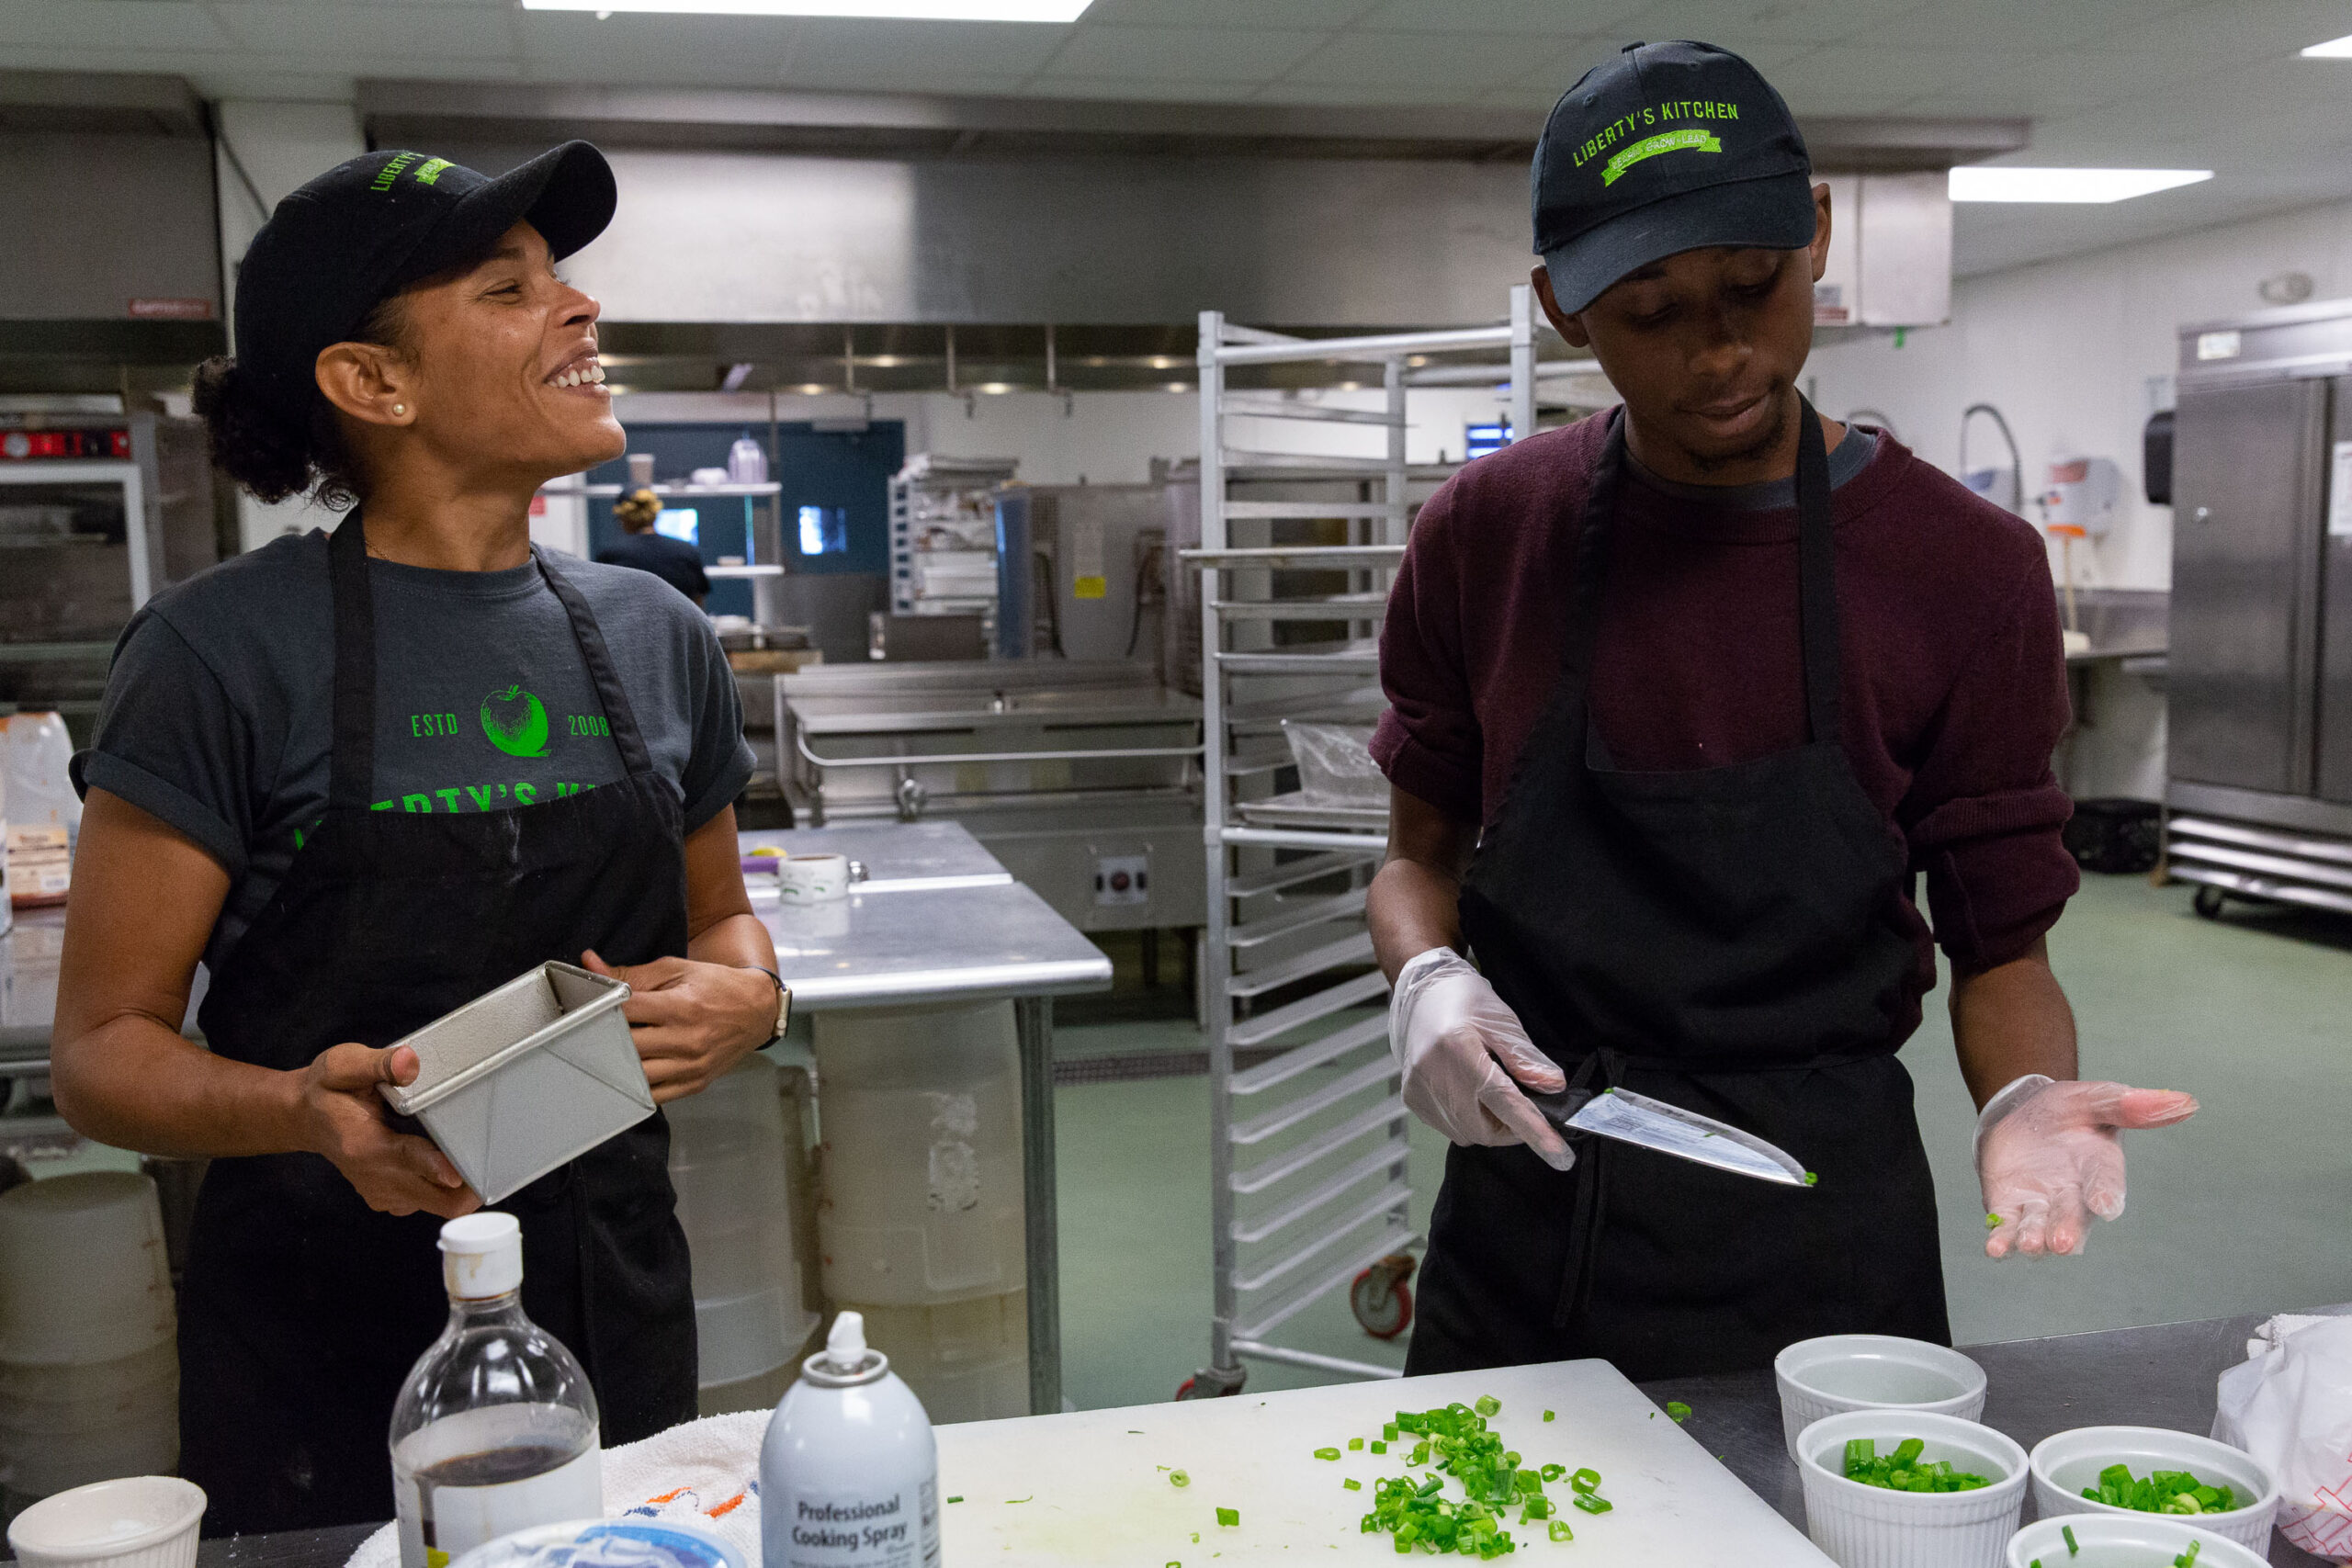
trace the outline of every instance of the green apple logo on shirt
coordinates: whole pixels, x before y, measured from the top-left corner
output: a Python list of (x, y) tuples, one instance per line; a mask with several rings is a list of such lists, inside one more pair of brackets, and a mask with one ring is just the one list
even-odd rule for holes
[(481, 704), (480, 717), (486, 737), (500, 750), (510, 757), (534, 759), (548, 757), (550, 726), (542, 700), (522, 689), (518, 682), (487, 695)]

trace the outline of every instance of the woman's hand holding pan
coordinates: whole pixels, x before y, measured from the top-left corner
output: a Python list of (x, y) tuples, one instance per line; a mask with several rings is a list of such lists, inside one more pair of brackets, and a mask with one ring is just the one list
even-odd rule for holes
[(414, 1052), (407, 1047), (373, 1048), (347, 1042), (329, 1048), (300, 1073), (289, 1074), (295, 1095), (294, 1116), (301, 1135), (298, 1146), (329, 1159), (373, 1209), (400, 1216), (423, 1211), (445, 1218), (455, 1218), (481, 1208), (481, 1200), (442, 1152), (427, 1138), (394, 1131), (391, 1109), (379, 1091), (382, 1085), (404, 1086), (415, 1080), (421, 1067)]

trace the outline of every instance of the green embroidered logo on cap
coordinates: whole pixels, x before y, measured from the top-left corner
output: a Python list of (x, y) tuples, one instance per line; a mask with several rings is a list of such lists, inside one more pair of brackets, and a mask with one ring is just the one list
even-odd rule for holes
[(388, 191), (406, 167), (418, 160), (419, 155), (410, 152), (401, 152), (394, 154), (379, 171), (371, 183), (370, 189), (377, 192)]
[(548, 755), (550, 724), (542, 700), (520, 687), (519, 682), (487, 695), (481, 704), (480, 721), (486, 736), (494, 747), (507, 755), (519, 758), (542, 758)]
[(1657, 155), (1673, 151), (1722, 152), (1722, 143), (1717, 137), (1704, 130), (1693, 128), (1657, 134), (1626, 147), (1612, 155), (1604, 168), (1603, 186), (1611, 185), (1634, 164)]
[(427, 162), (418, 168), (413, 177), (417, 184), (430, 186), (435, 184), (440, 174), (453, 165), (449, 160), (435, 158)]

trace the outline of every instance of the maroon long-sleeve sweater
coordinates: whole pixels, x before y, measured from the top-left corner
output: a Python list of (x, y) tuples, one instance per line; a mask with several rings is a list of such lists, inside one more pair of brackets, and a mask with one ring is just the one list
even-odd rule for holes
[[(2072, 809), (2050, 766), (2069, 712), (2061, 636), (2043, 547), (2030, 525), (1978, 498), (1881, 432), (1871, 460), (1833, 494), (1843, 670), (1843, 744), (1863, 790), (1909, 843), (1914, 872), (1924, 874), (1937, 941), (1960, 965), (1981, 968), (2018, 956), (2054, 923), (2080, 880), (2059, 834)], [(1387, 606), (1380, 668), (1390, 705), (1374, 738), (1373, 753), (1394, 784), (1464, 821), (1494, 822), (1519, 754), (1558, 679), (1582, 500), (1606, 430), (1606, 414), (1521, 442), (1466, 466), (1421, 509)], [(1670, 771), (1732, 764), (1800, 744), (1804, 739), (1794, 510), (1739, 511), (1676, 500), (1643, 484), (1627, 465), (1589, 700), (1593, 720), (1622, 768)], [(1932, 939), (1916, 908), (1918, 995), (1933, 984)]]

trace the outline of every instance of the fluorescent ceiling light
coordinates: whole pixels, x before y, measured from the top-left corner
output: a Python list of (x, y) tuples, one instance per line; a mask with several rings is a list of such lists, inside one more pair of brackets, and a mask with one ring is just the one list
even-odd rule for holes
[(2108, 204), (2212, 178), (2211, 170), (2067, 168), (1967, 165), (1950, 170), (1949, 193), (1953, 202), (1988, 202)]
[(2306, 47), (2299, 52), (2303, 58), (2318, 58), (2352, 59), (2352, 34)]
[(1065, 23), (1078, 19), (1092, 0), (521, 0), (526, 9), (558, 11), (617, 12), (874, 18), (989, 22)]

